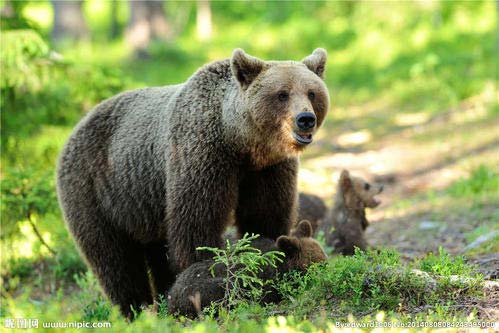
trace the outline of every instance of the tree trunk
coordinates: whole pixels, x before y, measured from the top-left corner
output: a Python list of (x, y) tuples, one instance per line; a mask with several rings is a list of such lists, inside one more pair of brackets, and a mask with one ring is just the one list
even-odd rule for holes
[(197, 35), (200, 40), (205, 41), (210, 39), (212, 34), (211, 8), (209, 0), (197, 0)]
[(56, 0), (51, 0), (54, 12), (54, 18), (52, 34), (52, 38), (55, 42), (59, 42), (65, 39), (72, 40), (72, 41), (84, 39), (88, 37), (88, 29), (83, 15), (82, 8), (83, 0), (60, 1)]
[(165, 14), (163, 1), (159, 0), (136, 1), (130, 0), (129, 3), (131, 14), (127, 29), (126, 36), (127, 40), (135, 51), (144, 52), (151, 41), (157, 39), (166, 40), (171, 38), (171, 28)]
[(109, 39), (113, 40), (117, 38), (120, 34), (120, 26), (118, 22), (117, 14), (118, 10), (118, 5), (117, 0), (111, 0), (110, 18), (110, 22)]

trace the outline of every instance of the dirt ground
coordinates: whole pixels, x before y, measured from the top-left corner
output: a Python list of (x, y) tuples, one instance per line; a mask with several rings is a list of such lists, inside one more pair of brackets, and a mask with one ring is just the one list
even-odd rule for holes
[[(371, 225), (367, 230), (367, 238), (372, 246), (390, 247), (399, 251), (404, 259), (410, 260), (431, 252), (437, 253), (440, 246), (453, 255), (464, 254), (465, 247), (471, 243), (465, 236), (484, 225), (498, 232), (499, 221), (492, 221), (498, 216), (499, 206), (493, 199), (474, 209), (465, 199), (453, 200), (442, 194), (442, 190), (460, 178), (468, 176), (471, 169), (482, 163), (490, 166), (499, 165), (499, 118), (487, 115), (487, 104), (497, 98), (497, 91), (492, 97), (485, 94), (471, 98), (455, 108), (431, 117), (416, 113), (399, 115), (398, 126), (391, 126), (395, 121), (389, 122), (384, 116), (390, 113), (383, 110), (383, 104), (362, 106), (362, 118), (353, 113), (339, 115), (339, 125), (333, 125), (326, 131), (333, 134), (319, 137), (316, 148), (302, 159), (300, 189), (322, 196), (331, 206), (336, 182), (342, 169), (348, 169), (352, 173), (385, 185), (385, 190), (380, 197), (383, 204), (367, 213)], [(467, 300), (462, 306), (474, 306), (483, 318), (499, 320), (499, 253), (489, 252), (468, 256), (471, 263), (475, 264), (486, 280), (496, 280), (487, 284), (484, 291), (486, 296), (482, 301)], [(385, 127), (389, 130), (376, 130)]]

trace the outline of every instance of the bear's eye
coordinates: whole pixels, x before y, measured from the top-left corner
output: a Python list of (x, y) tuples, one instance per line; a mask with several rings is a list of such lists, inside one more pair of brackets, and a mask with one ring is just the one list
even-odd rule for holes
[(310, 101), (313, 101), (315, 98), (315, 93), (311, 91), (308, 93), (308, 97)]
[(370, 184), (369, 183), (365, 183), (364, 188), (366, 191), (370, 189)]
[(288, 100), (289, 96), (288, 92), (282, 91), (278, 93), (278, 97), (279, 101), (284, 102)]

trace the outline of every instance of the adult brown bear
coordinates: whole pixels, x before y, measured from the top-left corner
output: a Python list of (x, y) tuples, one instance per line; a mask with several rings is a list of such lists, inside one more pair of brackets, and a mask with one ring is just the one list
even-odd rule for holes
[[(287, 61), (263, 61), (236, 49), (230, 59), (213, 62), (202, 67), (183, 84), (129, 91), (103, 101), (78, 124), (61, 153), (57, 174), (58, 197), (69, 229), (84, 256), (112, 302), (119, 305), (124, 316), (132, 316), (131, 306), (137, 309), (143, 304), (151, 303), (154, 293), (165, 293), (174, 281), (175, 274), (195, 262), (206, 258), (206, 253), (196, 252), (198, 246), (219, 246), (230, 213), (234, 210), (239, 233), (251, 232), (272, 239), (287, 233), (296, 216), (296, 200), (297, 156), (311, 140), (327, 114), (329, 98), (323, 77), (327, 55), (323, 49), (317, 49), (301, 62)], [(147, 269), (151, 271), (152, 285), (148, 278)]]

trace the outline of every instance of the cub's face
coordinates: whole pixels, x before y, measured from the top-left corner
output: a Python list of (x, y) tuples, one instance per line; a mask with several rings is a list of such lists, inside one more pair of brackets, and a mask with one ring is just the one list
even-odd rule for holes
[(329, 94), (323, 79), (327, 55), (323, 49), (316, 49), (313, 54), (307, 57), (301, 62), (288, 61), (284, 62), (277, 61), (265, 62), (261, 60), (247, 55), (241, 50), (235, 50), (231, 62), (231, 66), (233, 74), (239, 83), (243, 99), (242, 103), (248, 114), (251, 130), (251, 136), (258, 147), (270, 155), (274, 154), (284, 157), (295, 156), (313, 141), (314, 136), (323, 122), (329, 107)]
[(324, 262), (327, 260), (327, 256), (318, 242), (312, 238), (312, 228), (310, 222), (304, 220), (299, 223), (294, 233), (290, 236), (280, 236), (276, 242), (277, 248), (286, 254), (286, 262), (290, 270), (296, 270), (305, 271), (308, 267), (314, 263)]
[(376, 208), (381, 202), (375, 197), (383, 191), (383, 186), (379, 184), (372, 184), (359, 177), (351, 176), (348, 171), (344, 170), (341, 174), (340, 179), (340, 189), (342, 192), (346, 204), (348, 208), (356, 209), (371, 208)]
[(383, 186), (378, 184), (372, 184), (359, 177), (352, 177), (352, 181), (353, 187), (355, 193), (362, 201), (365, 207), (374, 208), (378, 206), (381, 202), (375, 197), (383, 191)]

